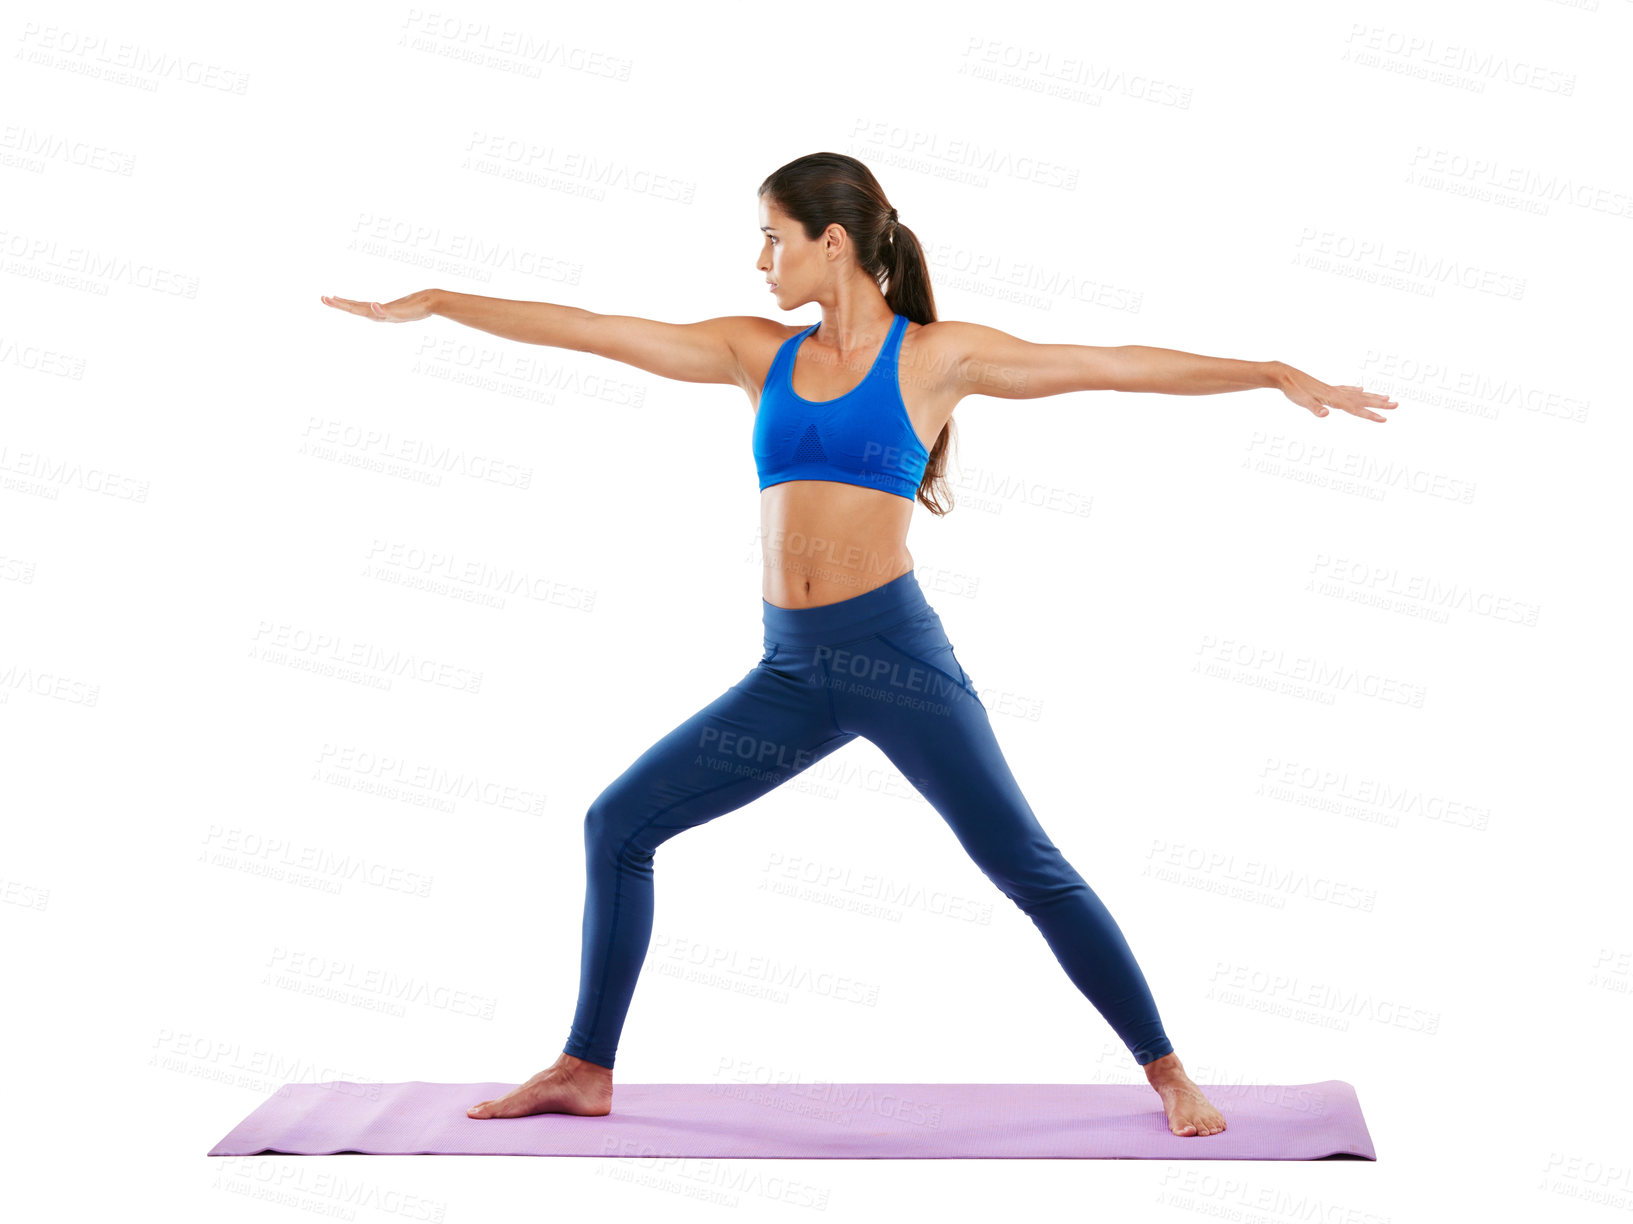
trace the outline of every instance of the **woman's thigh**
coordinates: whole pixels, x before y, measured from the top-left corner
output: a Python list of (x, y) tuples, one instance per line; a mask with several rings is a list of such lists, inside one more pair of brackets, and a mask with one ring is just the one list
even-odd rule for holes
[(1003, 754), (973, 679), (961, 664), (934, 614), (833, 649), (826, 662), (840, 726), (872, 740), (942, 817), (978, 866), (1006, 893), (1025, 895), (1053, 886), (1059, 879), (1058, 851), (1038, 821)]
[(598, 842), (617, 853), (648, 854), (670, 836), (751, 802), (796, 775), (856, 737), (835, 727), (825, 693), (804, 675), (777, 668), (769, 656), (732, 686), (649, 746), (591, 803), (586, 824), (586, 840), (592, 847)]
[(974, 681), (960, 663), (937, 614), (932, 609), (905, 622), (859, 640), (817, 648), (826, 683), (834, 699), (837, 725), (872, 739), (875, 731), (887, 731), (907, 721), (929, 734), (939, 720), (963, 724), (972, 712), (986, 713)]

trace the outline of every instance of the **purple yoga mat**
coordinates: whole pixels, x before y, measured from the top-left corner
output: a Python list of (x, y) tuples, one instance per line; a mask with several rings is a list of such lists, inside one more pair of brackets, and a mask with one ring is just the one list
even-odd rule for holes
[(292, 1083), (280, 1088), (209, 1151), (210, 1156), (359, 1153), (741, 1158), (1123, 1158), (1298, 1160), (1343, 1155), (1377, 1159), (1354, 1089), (1342, 1080), (1298, 1085), (1200, 1086), (1228, 1121), (1226, 1131), (1202, 1138), (1170, 1134), (1156, 1093), (1147, 1085), (935, 1083), (891, 1084), (617, 1084), (611, 1114), (600, 1118), (549, 1114), (513, 1119), (470, 1119), (466, 1108), (514, 1089), (512, 1083)]

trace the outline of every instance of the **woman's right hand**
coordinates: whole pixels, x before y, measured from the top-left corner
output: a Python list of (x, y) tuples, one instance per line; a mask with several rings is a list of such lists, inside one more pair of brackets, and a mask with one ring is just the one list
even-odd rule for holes
[(334, 308), (382, 322), (406, 322), (422, 320), (433, 314), (434, 289), (425, 289), (388, 303), (363, 302), (332, 296), (322, 296), (320, 300), (325, 304)]

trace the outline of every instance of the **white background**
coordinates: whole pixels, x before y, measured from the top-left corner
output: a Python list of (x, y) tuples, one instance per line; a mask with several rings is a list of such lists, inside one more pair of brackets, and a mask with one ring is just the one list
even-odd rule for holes
[[(1440, 1220), (1452, 1209), (1596, 1221), (1633, 1203), (1621, 1096), (1604, 1085), (1630, 1020), (1624, 636), (1627, 277), (1633, 186), (1625, 148), (1629, 3), (1464, 5), (533, 5), (11, 6), (5, 20), (0, 309), (0, 706), (8, 795), (0, 889), (12, 1062), (0, 1139), (19, 1162), (21, 1206), (160, 1204), (175, 1219), (266, 1218), (334, 1208), (311, 1158), (206, 1159), (203, 1152), (285, 1081), (521, 1081), (556, 1058), (577, 998), (584, 808), (639, 752), (759, 660), (761, 580), (749, 402), (735, 388), (673, 383), (588, 355), (511, 343), (443, 320), (390, 328), (328, 310), (320, 294), (386, 300), (429, 286), (677, 321), (777, 310), (757, 270), (756, 185), (780, 164), (820, 149), (861, 157), (929, 251), (939, 311), (1040, 342), (1156, 346), (1289, 364), (1399, 399), (1388, 424), (1310, 415), (1271, 389), (1203, 397), (1095, 393), (960, 405), (954, 513), (916, 512), (918, 570), (1036, 813), (1128, 933), (1185, 1065), (1201, 1084), (1350, 1082), (1364, 1105), (1379, 1163), (785, 1161), (751, 1168), (812, 1187), (844, 1219), (993, 1218), (1019, 1201), (1161, 1218)], [(618, 1082), (1144, 1082), (1121, 1043), (1067, 980), (1029, 920), (990, 885), (874, 746), (860, 739), (802, 779), (661, 849), (655, 939), (618, 1055)], [(472, 1220), (497, 1207), (808, 1219), (764, 1180), (707, 1206), (708, 1162), (646, 1162), (638, 1180), (615, 1180), (606, 1162), (379, 1158), (345, 1164), (345, 1178)]]

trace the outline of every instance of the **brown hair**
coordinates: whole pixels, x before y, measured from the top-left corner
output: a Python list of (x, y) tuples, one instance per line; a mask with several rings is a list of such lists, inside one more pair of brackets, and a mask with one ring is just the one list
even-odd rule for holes
[[(839, 153), (823, 152), (805, 155), (777, 169), (760, 184), (757, 195), (769, 195), (781, 210), (800, 224), (808, 240), (815, 240), (830, 223), (845, 228), (861, 267), (879, 282), (890, 310), (920, 324), (935, 322), (936, 315), (928, 268), (921, 245), (910, 228), (900, 222), (871, 171), (859, 160)], [(953, 423), (950, 417), (931, 449), (916, 498), (935, 514), (944, 515), (952, 509), (952, 495), (945, 476), (948, 446), (953, 440)]]

